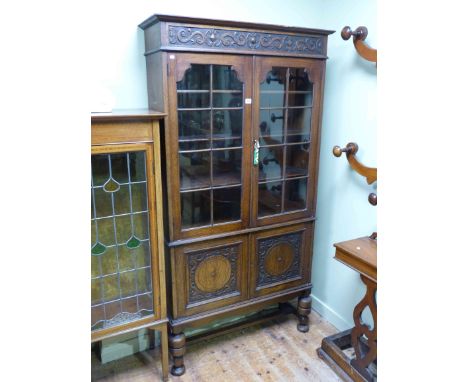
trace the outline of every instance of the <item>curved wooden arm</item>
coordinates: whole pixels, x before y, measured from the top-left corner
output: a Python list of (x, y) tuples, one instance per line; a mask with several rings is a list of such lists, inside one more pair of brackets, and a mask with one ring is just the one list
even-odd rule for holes
[(366, 39), (368, 32), (367, 28), (363, 26), (358, 27), (354, 32), (349, 26), (345, 26), (341, 31), (341, 35), (344, 40), (348, 40), (353, 35), (353, 42), (356, 49), (359, 55), (365, 59), (372, 62), (377, 62), (377, 50), (370, 47), (363, 41)]
[(358, 145), (352, 142), (347, 144), (345, 148), (341, 148), (338, 146), (333, 146), (333, 153), (335, 157), (340, 157), (343, 152), (345, 152), (348, 161), (352, 169), (362, 176), (366, 178), (368, 184), (374, 183), (377, 179), (377, 168), (366, 167), (356, 159), (355, 155), (358, 150)]

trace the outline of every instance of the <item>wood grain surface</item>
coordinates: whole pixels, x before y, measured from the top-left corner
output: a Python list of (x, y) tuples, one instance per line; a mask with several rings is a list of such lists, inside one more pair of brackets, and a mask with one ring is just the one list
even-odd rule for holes
[[(254, 326), (223, 336), (200, 342), (188, 347), (185, 356), (186, 373), (180, 377), (169, 376), (169, 381), (191, 382), (220, 381), (226, 382), (253, 381), (292, 381), (337, 382), (341, 381), (332, 370), (317, 355), (316, 351), (323, 337), (336, 333), (336, 329), (313, 311), (309, 316), (311, 329), (308, 333), (301, 333), (296, 330), (297, 321), (294, 316), (286, 316), (261, 325)], [(101, 366), (93, 352), (91, 360), (92, 366), (92, 380), (109, 382), (126, 381), (144, 382), (161, 380), (159, 349), (139, 353)]]

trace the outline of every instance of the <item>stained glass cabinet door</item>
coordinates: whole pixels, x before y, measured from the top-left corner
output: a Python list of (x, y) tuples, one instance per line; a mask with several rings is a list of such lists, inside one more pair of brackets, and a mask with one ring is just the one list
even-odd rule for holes
[(252, 173), (253, 217), (255, 225), (264, 225), (283, 222), (309, 216), (314, 213), (313, 202), (316, 180), (319, 146), (319, 130), (322, 88), (323, 64), (319, 61), (296, 59), (255, 57), (255, 64), (253, 136), (257, 151)]
[(153, 161), (153, 150), (151, 144), (131, 144), (93, 147), (91, 159), (91, 326), (91, 331), (108, 332), (122, 325), (130, 326), (153, 321), (160, 316), (160, 308), (158, 304), (158, 289), (156, 249), (154, 199), (154, 180), (152, 171)]

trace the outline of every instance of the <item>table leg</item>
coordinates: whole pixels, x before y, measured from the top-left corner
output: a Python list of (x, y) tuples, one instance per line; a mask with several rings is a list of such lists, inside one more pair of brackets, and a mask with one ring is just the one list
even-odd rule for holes
[(161, 353), (162, 373), (163, 377), (163, 381), (168, 381), (169, 363), (169, 357), (168, 352), (169, 354), (168, 345), (168, 340), (167, 325), (163, 325), (165, 326), (160, 330), (160, 339)]

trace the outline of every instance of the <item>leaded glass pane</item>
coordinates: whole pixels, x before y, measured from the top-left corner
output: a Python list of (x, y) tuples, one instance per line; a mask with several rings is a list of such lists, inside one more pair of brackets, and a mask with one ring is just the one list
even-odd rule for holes
[(240, 218), (241, 187), (230, 187), (226, 188), (222, 188), (213, 190), (213, 218), (216, 223), (223, 223), (223, 222), (239, 220)]
[(299, 178), (301, 179), (290, 180), (285, 182), (285, 191), (284, 210), (289, 211), (305, 209), (306, 208), (307, 188), (307, 178)]
[[(238, 78), (238, 73), (229, 65), (192, 64), (185, 72), (182, 79), (177, 82), (178, 132), (179, 149), (178, 157), (180, 188), (181, 229), (210, 226), (240, 219), (241, 211), (240, 197), (241, 193), (243, 153), (244, 83)], [(227, 190), (219, 190), (225, 186)]]
[(310, 80), (308, 72), (305, 68), (283, 67), (272, 67), (261, 81), (260, 86), (259, 135), (258, 170), (258, 217), (264, 217), (293, 211), (306, 209), (309, 166), (312, 118), (314, 91), (314, 85)]
[(151, 273), (151, 250), (149, 238), (149, 224), (147, 194), (146, 161), (145, 152), (136, 152), (96, 155), (92, 156), (92, 183), (91, 196), (92, 200), (91, 243), (91, 292), (91, 326), (93, 330), (111, 327), (139, 319), (154, 312), (152, 300)]
[(258, 186), (258, 198), (259, 202), (258, 207), (258, 215), (263, 216), (281, 213), (282, 187), (282, 182), (269, 182), (267, 183), (260, 183)]
[(243, 84), (237, 77), (237, 73), (230, 66), (222, 65), (212, 65), (213, 75), (213, 84), (212, 88), (215, 90), (243, 90)]

